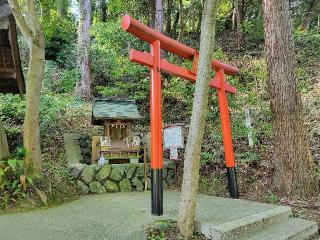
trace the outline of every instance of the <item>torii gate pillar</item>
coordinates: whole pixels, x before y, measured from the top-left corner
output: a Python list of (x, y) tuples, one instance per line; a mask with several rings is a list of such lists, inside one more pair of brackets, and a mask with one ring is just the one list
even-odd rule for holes
[(162, 107), (161, 80), (160, 63), (161, 49), (159, 40), (155, 40), (150, 44), (151, 54), (153, 60), (153, 64), (150, 68), (150, 111), (151, 133), (151, 176), (152, 214), (159, 216), (163, 214), (163, 197), (162, 174), (163, 161), (162, 150)]

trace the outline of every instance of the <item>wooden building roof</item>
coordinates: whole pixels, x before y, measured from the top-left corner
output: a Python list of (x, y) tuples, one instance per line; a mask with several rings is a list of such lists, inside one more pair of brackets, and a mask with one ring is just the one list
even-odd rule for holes
[(0, 93), (18, 93), (22, 94), (25, 93), (25, 84), (24, 80), (21, 66), (19, 50), (18, 46), (17, 37), (16, 24), (9, 5), (6, 0), (0, 0)]
[(137, 106), (133, 100), (124, 100), (104, 99), (96, 99), (93, 101), (92, 114), (92, 121), (94, 125), (102, 125), (104, 120), (135, 120), (141, 118), (141, 116), (138, 111)]

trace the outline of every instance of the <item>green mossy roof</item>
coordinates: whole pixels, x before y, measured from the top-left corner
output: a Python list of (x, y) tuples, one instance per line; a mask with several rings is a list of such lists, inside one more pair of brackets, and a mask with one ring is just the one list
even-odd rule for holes
[(133, 120), (141, 118), (141, 116), (138, 111), (137, 106), (134, 101), (130, 100), (121, 100), (99, 99), (95, 99), (93, 102), (92, 112), (93, 122), (101, 120)]

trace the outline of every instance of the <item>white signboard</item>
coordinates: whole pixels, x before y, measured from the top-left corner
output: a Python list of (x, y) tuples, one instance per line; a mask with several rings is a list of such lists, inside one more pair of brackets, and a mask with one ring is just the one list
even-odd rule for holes
[(179, 158), (178, 151), (177, 147), (171, 147), (170, 150), (170, 160), (178, 160)]
[(180, 148), (184, 148), (184, 141), (183, 130), (182, 126), (169, 126), (171, 127), (164, 128), (163, 136), (164, 140), (164, 147), (165, 149), (169, 149), (172, 147)]

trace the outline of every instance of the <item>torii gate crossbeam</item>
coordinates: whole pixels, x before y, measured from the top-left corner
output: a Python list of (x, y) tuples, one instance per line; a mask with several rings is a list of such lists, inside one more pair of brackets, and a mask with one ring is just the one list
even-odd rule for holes
[[(142, 52), (130, 49), (130, 60), (139, 64), (150, 68), (150, 101), (151, 157), (151, 194), (152, 214), (159, 216), (163, 214), (163, 199), (162, 176), (163, 159), (162, 158), (162, 111), (161, 100), (162, 96), (161, 91), (161, 72), (163, 72), (183, 78), (192, 82), (196, 81), (197, 66), (199, 55), (197, 51), (146, 26), (137, 20), (125, 14), (122, 19), (121, 26), (123, 30), (150, 44), (150, 53)], [(226, 164), (228, 177), (228, 183), (230, 196), (234, 198), (238, 198), (238, 190), (235, 169), (235, 164), (229, 116), (228, 103), (226, 93), (236, 93), (236, 89), (224, 81), (224, 74), (235, 76), (239, 71), (237, 68), (221, 62), (217, 60), (212, 60), (212, 68), (216, 73), (215, 78), (211, 78), (210, 87), (218, 90), (218, 103), (219, 107)], [(181, 57), (192, 61), (192, 69), (190, 70), (168, 62), (166, 59), (161, 59), (161, 49), (175, 54)]]

